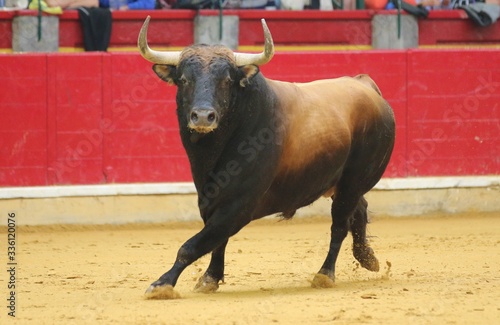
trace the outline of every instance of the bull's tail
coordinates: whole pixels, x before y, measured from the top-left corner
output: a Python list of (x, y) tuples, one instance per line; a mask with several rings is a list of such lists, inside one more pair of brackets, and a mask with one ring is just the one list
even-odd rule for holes
[(381, 97), (382, 95), (382, 94), (379, 88), (370, 76), (366, 74), (360, 74), (354, 77), (354, 79), (356, 79), (362, 83), (370, 88), (374, 89)]

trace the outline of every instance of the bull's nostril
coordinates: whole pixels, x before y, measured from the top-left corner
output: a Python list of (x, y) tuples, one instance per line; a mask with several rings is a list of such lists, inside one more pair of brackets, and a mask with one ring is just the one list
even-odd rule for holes
[(192, 122), (195, 122), (195, 124), (198, 120), (198, 114), (196, 112), (192, 112), (190, 117)]
[(213, 113), (209, 113), (207, 117), (208, 122), (212, 123), (213, 122), (214, 122), (216, 117), (215, 113), (211, 112)]

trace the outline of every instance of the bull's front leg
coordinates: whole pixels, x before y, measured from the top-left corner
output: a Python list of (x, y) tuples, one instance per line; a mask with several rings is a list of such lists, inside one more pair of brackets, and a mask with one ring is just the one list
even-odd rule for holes
[(212, 253), (211, 260), (207, 270), (204, 274), (199, 280), (194, 289), (195, 291), (200, 292), (206, 293), (215, 292), (219, 286), (219, 282), (224, 280), (224, 267), (225, 251), (228, 241), (226, 240), (223, 244), (216, 248)]
[(235, 234), (245, 225), (250, 221), (242, 218), (233, 219), (229, 222), (228, 218), (220, 218), (220, 214), (218, 218), (213, 215), (212, 222), (208, 222), (202, 230), (182, 245), (178, 252), (175, 262), (171, 269), (160, 277), (157, 281), (153, 282), (146, 291), (145, 295), (147, 299), (171, 299), (181, 297), (172, 289), (176, 284), (179, 277), (185, 268), (201, 257), (210, 252), (214, 251), (210, 265), (207, 271), (201, 279), (201, 283), (211, 283), (211, 288), (215, 291), (218, 286), (218, 282), (223, 278), (224, 257), (225, 247), (229, 237)]

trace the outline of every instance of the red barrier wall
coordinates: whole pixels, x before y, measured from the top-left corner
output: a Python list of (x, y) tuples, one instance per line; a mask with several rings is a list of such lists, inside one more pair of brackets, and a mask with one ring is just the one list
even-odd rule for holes
[[(159, 80), (151, 70), (151, 65), (135, 53), (84, 53), (76, 54), (0, 55), (0, 80), (2, 84), (0, 95), (0, 186), (189, 181), (190, 177), (188, 162), (180, 142), (175, 111), (175, 89)], [(392, 51), (277, 53), (272, 62), (262, 68), (263, 73), (270, 78), (299, 82), (368, 72), (372, 76), (395, 111), (397, 123), (397, 139), (394, 153), (385, 177), (500, 174), (500, 168), (500, 51), (491, 50), (447, 51)]]
[(407, 151), (406, 164), (409, 175), (459, 175), (500, 174), (500, 56), (498, 51), (466, 51), (458, 53), (454, 51), (413, 51), (408, 53), (408, 114)]
[(0, 57), (0, 81), (1, 85), (0, 102), (0, 185), (43, 185), (48, 184), (47, 173), (47, 137), (48, 133), (47, 126), (48, 119), (47, 104), (47, 57), (43, 55), (32, 55), (14, 56), (6, 55)]

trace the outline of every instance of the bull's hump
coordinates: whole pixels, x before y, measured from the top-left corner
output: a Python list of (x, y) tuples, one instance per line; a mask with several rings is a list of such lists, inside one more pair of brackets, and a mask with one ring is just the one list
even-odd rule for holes
[(357, 80), (361, 83), (368, 87), (373, 89), (374, 90), (381, 96), (382, 96), (382, 94), (379, 88), (373, 80), (373, 79), (366, 74), (361, 74), (356, 76), (353, 78)]
[(343, 157), (347, 158), (351, 145), (354, 130), (358, 128), (360, 124), (366, 125), (370, 119), (376, 119), (380, 112), (380, 104), (382, 100), (376, 90), (354, 78), (344, 77), (336, 79), (314, 81), (310, 83), (277, 83), (273, 86), (280, 99), (279, 109), (283, 112), (285, 129), (285, 137), (282, 157), (279, 168), (280, 172), (287, 172), (301, 170), (321, 159), (332, 160), (332, 164), (337, 164)]

